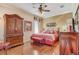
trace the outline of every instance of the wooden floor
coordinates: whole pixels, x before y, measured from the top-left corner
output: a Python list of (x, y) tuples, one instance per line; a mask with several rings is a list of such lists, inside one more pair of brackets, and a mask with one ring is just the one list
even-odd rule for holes
[(32, 44), (29, 42), (27, 42), (23, 45), (19, 46), (6, 50), (8, 51), (2, 50), (0, 51), (0, 55), (7, 55), (5, 54), (10, 55), (59, 55), (59, 43), (57, 43), (53, 46), (51, 46), (40, 44)]

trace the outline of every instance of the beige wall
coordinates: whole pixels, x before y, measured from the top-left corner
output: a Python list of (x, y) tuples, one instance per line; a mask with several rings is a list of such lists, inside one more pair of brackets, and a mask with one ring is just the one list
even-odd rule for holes
[[(35, 17), (33, 15), (20, 9), (15, 7), (8, 4), (0, 4), (0, 40), (3, 40), (4, 38), (4, 22), (3, 15), (6, 14), (16, 14), (23, 18), (25, 19), (23, 20), (33, 21), (33, 17)], [(30, 37), (32, 33), (32, 31), (30, 32), (24, 32), (24, 42), (31, 40), (30, 39)]]
[(56, 23), (56, 28), (60, 28), (61, 30), (62, 26), (63, 26), (67, 24), (68, 20), (71, 20), (72, 18), (72, 13), (67, 13), (65, 14), (64, 14), (56, 16), (50, 17), (44, 20), (44, 24), (43, 24), (45, 29), (46, 28), (47, 28), (46, 24), (49, 23)]
[(73, 6), (73, 19), (74, 17), (78, 7), (79, 3), (74, 3)]

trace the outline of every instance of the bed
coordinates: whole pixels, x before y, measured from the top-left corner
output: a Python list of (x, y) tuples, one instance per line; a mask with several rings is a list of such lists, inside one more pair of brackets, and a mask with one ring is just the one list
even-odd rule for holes
[(48, 30), (40, 33), (32, 34), (31, 38), (32, 42), (37, 42), (43, 44), (51, 45), (55, 44), (58, 40), (58, 33), (59, 32), (55, 31), (51, 33), (50, 34)]

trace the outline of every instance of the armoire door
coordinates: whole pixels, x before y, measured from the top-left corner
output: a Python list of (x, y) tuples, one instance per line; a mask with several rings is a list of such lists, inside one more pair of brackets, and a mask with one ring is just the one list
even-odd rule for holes
[[(23, 30), (23, 20), (19, 18), (14, 18), (16, 19), (15, 28), (15, 32), (19, 34), (22, 34)], [(19, 25), (18, 26), (18, 24), (19, 24)]]
[(9, 42), (10, 43), (10, 47), (18, 46), (19, 45), (23, 44), (23, 18), (22, 18), (19, 16), (15, 14), (11, 14), (11, 15), (6, 14), (4, 15), (5, 25), (5, 42)]
[(6, 15), (6, 21), (5, 19), (6, 24), (5, 22), (6, 28), (5, 29), (7, 36), (11, 34), (15, 34), (15, 30), (14, 32), (15, 28), (15, 20), (13, 16), (10, 16)]

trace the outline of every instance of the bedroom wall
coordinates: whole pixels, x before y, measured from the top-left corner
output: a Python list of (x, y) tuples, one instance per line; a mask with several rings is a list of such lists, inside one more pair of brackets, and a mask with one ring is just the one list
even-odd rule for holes
[[(0, 40), (4, 40), (4, 20), (3, 15), (6, 14), (16, 14), (23, 18), (25, 18), (23, 19), (29, 21), (33, 22), (33, 19), (34, 15), (30, 14), (31, 13), (25, 12), (25, 11), (18, 8), (12, 5), (6, 4), (0, 4)], [(29, 41), (30, 40), (30, 36), (31, 36), (33, 29), (32, 31), (26, 32), (24, 32), (24, 36), (23, 39), (24, 37), (24, 42)]]
[[(60, 31), (62, 31), (64, 30), (63, 27), (65, 28), (67, 26), (64, 26), (68, 24), (66, 23), (68, 23), (71, 22), (72, 18), (72, 13), (71, 12), (69, 13), (63, 14), (55, 16), (54, 16), (47, 18), (44, 20), (44, 24), (43, 24), (45, 29), (49, 27), (46, 26), (47, 23), (56, 23), (56, 27), (54, 28), (60, 28)], [(69, 22), (68, 22), (68, 21), (69, 21)]]
[(74, 3), (73, 6), (73, 19), (74, 17), (78, 7), (79, 3)]

